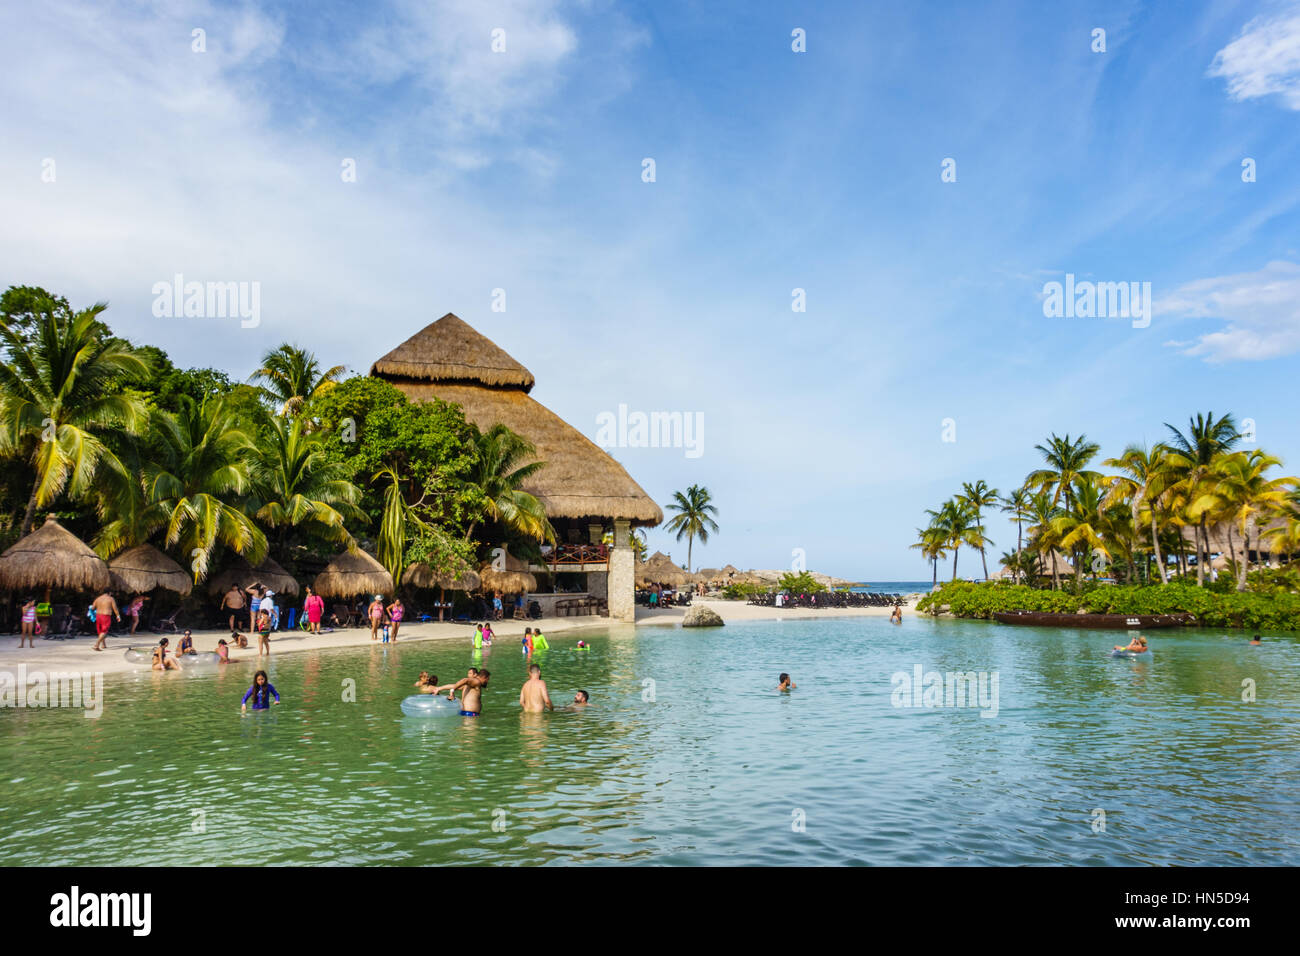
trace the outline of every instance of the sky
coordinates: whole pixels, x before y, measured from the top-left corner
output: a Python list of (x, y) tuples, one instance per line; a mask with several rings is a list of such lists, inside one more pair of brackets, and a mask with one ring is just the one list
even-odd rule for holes
[[(1007, 491), (1041, 463), (1033, 447), (1051, 434), (1088, 435), (1109, 458), (1132, 442), (1153, 442), (1200, 410), (1253, 420), (1258, 445), (1300, 470), (1300, 216), (1300, 2), (710, 3), (509, 0), (235, 3), (48, 2), (0, 7), (0, 285), (41, 285), (81, 307), (107, 300), (109, 325), (134, 341), (161, 346), (181, 366), (216, 366), (244, 380), (265, 351), (289, 340), (358, 372), (429, 322), (453, 311), (534, 372), (534, 396), (595, 441), (602, 414), (681, 412), (702, 423), (698, 447), (613, 447), (608, 450), (661, 506), (692, 483), (708, 487), (720, 530), (693, 550), (692, 566), (787, 567), (794, 563), (855, 580), (929, 580), (930, 567), (911, 546), (930, 509), (978, 478)], [(1048, 283), (1150, 282), (1151, 319), (1045, 315)], [(187, 281), (257, 283), (257, 318), (159, 315), (157, 286), (179, 274)], [(687, 541), (653, 528), (648, 544), (685, 563)], [(1015, 546), (1015, 526), (993, 515), (991, 558)], [(958, 575), (976, 574), (979, 554), (961, 552)]]

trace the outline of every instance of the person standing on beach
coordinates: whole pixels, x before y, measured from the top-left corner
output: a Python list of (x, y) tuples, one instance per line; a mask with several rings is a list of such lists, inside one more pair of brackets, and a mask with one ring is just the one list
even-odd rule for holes
[(34, 643), (36, 619), (36, 599), (30, 596), (22, 607), (20, 642), (20, 650), (24, 645), (24, 641), (30, 641), (30, 646), (34, 649)]
[(304, 603), (304, 611), (310, 626), (311, 633), (317, 635), (321, 634), (320, 627), (325, 607), (323, 599), (309, 587), (306, 587), (307, 596)]
[(105, 650), (106, 638), (114, 619), (120, 621), (120, 611), (113, 597), (108, 591), (103, 591), (92, 603), (92, 607), (95, 612), (95, 621), (97, 633), (97, 639), (92, 649), (98, 651)]
[(367, 615), (370, 623), (371, 633), (371, 640), (378, 640), (378, 631), (382, 623), (384, 614), (384, 606), (380, 595), (376, 595), (368, 607)]
[(493, 619), (500, 620), (503, 618), (503, 612), (502, 593), (499, 591), (495, 591), (492, 604), (493, 608)]
[(128, 613), (132, 620), (130, 630), (130, 634), (134, 636), (138, 628), (140, 616), (144, 603), (148, 598), (143, 595), (136, 595), (129, 606)]
[(554, 710), (546, 684), (542, 679), (540, 665), (533, 664), (528, 669), (529, 677), (521, 689), (519, 701), (521, 706), (525, 712), (542, 712), (546, 710)]
[(236, 584), (232, 583), (231, 587), (225, 594), (220, 606), (219, 611), (229, 610), (229, 630), (236, 631), (236, 619), (241, 616), (238, 612), (242, 611), (246, 605), (244, 594)]
[(260, 584), (255, 583), (244, 590), (249, 596), (250, 620), (249, 631), (258, 631), (258, 615), (260, 607), (261, 595), (262, 589)]
[(460, 680), (449, 689), (449, 698), (454, 700), (457, 690), (461, 691), (461, 702), (460, 717), (478, 717), (481, 713), (481, 691), (488, 686), (490, 673), (486, 668)]
[(391, 642), (396, 644), (398, 637), (398, 632), (404, 616), (405, 609), (400, 597), (395, 596), (394, 600), (387, 608), (388, 615), (391, 622)]

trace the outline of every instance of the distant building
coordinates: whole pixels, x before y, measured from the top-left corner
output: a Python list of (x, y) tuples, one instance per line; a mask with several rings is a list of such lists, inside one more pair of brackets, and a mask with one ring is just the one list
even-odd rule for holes
[[(607, 600), (611, 619), (634, 621), (634, 552), (628, 543), (632, 527), (657, 525), (664, 519), (660, 508), (612, 457), (559, 417), (528, 396), (535, 379), (525, 367), (454, 314), (449, 313), (416, 333), (373, 364), (370, 374), (390, 382), (416, 402), (436, 398), (462, 406), (466, 418), (484, 431), (499, 422), (532, 442), (545, 466), (522, 487), (541, 501), (561, 543), (548, 558), (552, 563), (534, 570), (549, 572), (560, 570), (586, 574), (588, 594)], [(606, 548), (601, 542), (606, 532), (612, 532), (613, 546)]]

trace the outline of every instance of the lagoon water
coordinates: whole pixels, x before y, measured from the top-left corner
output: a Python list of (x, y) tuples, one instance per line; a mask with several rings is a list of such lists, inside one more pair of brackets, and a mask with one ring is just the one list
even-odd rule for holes
[[(585, 632), (591, 651), (574, 651), (575, 635), (556, 635), (540, 661), (557, 705), (585, 687), (594, 702), (585, 712), (524, 716), (516, 703), (525, 668), (518, 646), (499, 640), (482, 662), (494, 672), (481, 719), (404, 717), (398, 706), (422, 668), (447, 681), (473, 663), (469, 647), (427, 642), (278, 656), (270, 674), (285, 703), (269, 712), (240, 717), (238, 703), (257, 665), (241, 663), (213, 672), (109, 675), (102, 718), (65, 710), (0, 710), (0, 865), (641, 863), (646, 864), (1087, 864), (1300, 864), (1300, 644), (1281, 634), (1254, 648), (1241, 633), (1154, 631), (1149, 661), (1109, 658), (1120, 633), (1032, 629), (910, 616), (900, 627), (872, 617), (735, 624), (709, 632), (645, 626), (637, 632)], [(997, 708), (897, 707), (893, 676), (919, 667), (925, 672), (974, 671), (998, 676)], [(799, 689), (786, 696), (773, 692), (779, 671), (791, 671)], [(1245, 679), (1255, 681), (1256, 702), (1242, 702)], [(342, 699), (354, 681), (356, 702)]]

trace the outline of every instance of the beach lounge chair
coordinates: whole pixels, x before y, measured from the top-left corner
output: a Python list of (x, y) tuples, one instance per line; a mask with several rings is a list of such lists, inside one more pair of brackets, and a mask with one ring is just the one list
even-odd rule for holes
[(153, 632), (158, 634), (167, 633), (177, 633), (178, 629), (176, 621), (181, 610), (178, 606), (169, 616), (158, 621), (152, 624), (150, 628)]

